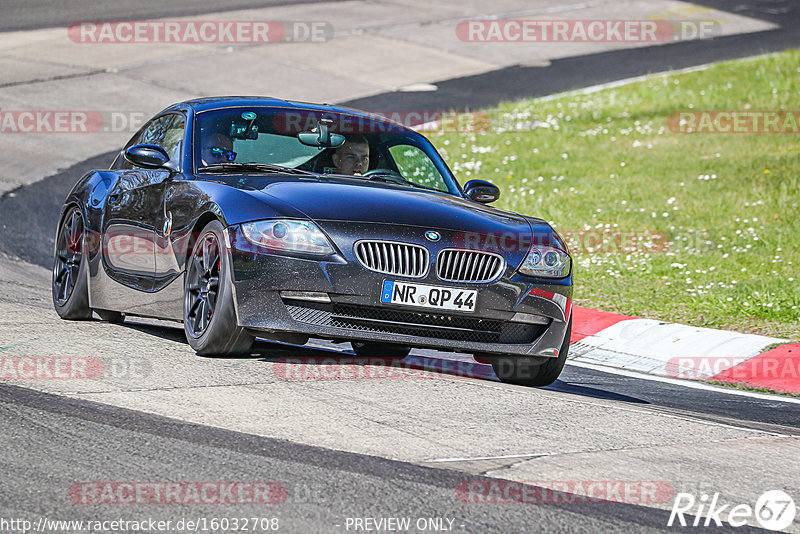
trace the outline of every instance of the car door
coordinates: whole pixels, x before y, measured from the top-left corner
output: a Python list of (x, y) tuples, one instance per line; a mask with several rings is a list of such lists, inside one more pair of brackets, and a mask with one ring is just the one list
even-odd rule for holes
[[(155, 244), (156, 234), (164, 220), (161, 197), (164, 189), (163, 182), (170, 178), (171, 172), (165, 169), (147, 169), (135, 166), (126, 160), (119, 164), (120, 172), (119, 179), (106, 198), (103, 226), (103, 255), (104, 265), (110, 277), (118, 282), (140, 291), (153, 291), (156, 262)], [(184, 132), (185, 118), (179, 113), (168, 113), (152, 120), (125, 147), (146, 143), (162, 146), (171, 154), (179, 154), (183, 139), (175, 131)]]
[[(178, 254), (173, 248), (172, 232), (176, 218), (174, 206), (175, 202), (179, 202), (181, 193), (185, 190), (184, 175), (179, 173), (152, 185), (148, 190), (150, 201), (154, 207), (158, 206), (157, 222), (154, 226), (154, 272), (153, 291), (159, 291), (173, 282), (182, 271), (182, 267), (178, 260)], [(164, 138), (159, 144), (166, 150), (177, 168), (183, 169), (182, 156), (185, 152), (183, 145), (186, 141), (186, 127), (187, 121), (183, 115), (174, 114), (171, 120), (166, 126)]]

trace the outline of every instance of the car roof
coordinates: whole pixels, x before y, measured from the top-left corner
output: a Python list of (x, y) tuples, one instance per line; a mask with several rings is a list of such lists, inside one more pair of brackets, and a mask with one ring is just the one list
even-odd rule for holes
[(320, 104), (279, 99), (274, 97), (254, 96), (215, 96), (188, 100), (171, 106), (166, 111), (179, 106), (189, 106), (197, 113), (215, 109), (243, 106), (267, 106), (311, 111), (340, 113), (368, 118), (375, 121), (388, 123), (411, 132), (415, 131), (400, 123), (380, 115), (361, 110), (324, 103)]

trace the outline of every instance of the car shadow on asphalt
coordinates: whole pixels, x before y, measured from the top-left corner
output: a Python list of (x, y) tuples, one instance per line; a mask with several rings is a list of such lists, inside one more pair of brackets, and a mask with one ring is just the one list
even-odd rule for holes
[(556, 380), (554, 384), (550, 385), (546, 389), (559, 392), (583, 396), (593, 398), (603, 399), (629, 403), (642, 404), (651, 404), (648, 401), (634, 397), (606, 390), (577, 384), (560, 380)]
[[(234, 366), (239, 362), (253, 359), (274, 364), (276, 376), (289, 380), (353, 380), (376, 379), (444, 379), (448, 380), (471, 379), (498, 381), (491, 366), (466, 359), (452, 359), (412, 354), (402, 360), (387, 358), (364, 358), (356, 356), (351, 350), (338, 349), (337, 344), (330, 347), (303, 346), (257, 339), (248, 354), (233, 357), (197, 355), (204, 358), (232, 361)], [(561, 380), (543, 389), (572, 395), (637, 404), (650, 404), (645, 400), (603, 389)], [(159, 338), (187, 344), (183, 329), (179, 327), (146, 324), (129, 320), (121, 325)]]

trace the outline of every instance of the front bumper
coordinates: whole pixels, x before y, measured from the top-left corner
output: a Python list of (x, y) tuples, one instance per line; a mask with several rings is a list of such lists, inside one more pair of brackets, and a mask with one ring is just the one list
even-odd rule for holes
[[(352, 243), (357, 240), (324, 228), (339, 249), (336, 255), (320, 260), (271, 254), (248, 243), (234, 225), (227, 231), (232, 260), (237, 323), (261, 337), (290, 333), (340, 341), (373, 341), (459, 352), (556, 357), (563, 343), (571, 308), (571, 278), (544, 283), (537, 279), (515, 274), (512, 266), (498, 281), (488, 283), (453, 283), (440, 280), (432, 267), (425, 277), (413, 280), (369, 271), (360, 265), (354, 257)], [(476, 309), (471, 313), (444, 311), (380, 303), (380, 294), (385, 280), (401, 280), (437, 286), (478, 290)], [(397, 228), (375, 225), (369, 228), (370, 237), (403, 240), (397, 234)], [(425, 243), (435, 259), (437, 244)]]

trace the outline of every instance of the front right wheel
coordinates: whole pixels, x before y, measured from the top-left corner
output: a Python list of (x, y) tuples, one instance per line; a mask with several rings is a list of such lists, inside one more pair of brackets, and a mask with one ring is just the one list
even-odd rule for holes
[(195, 243), (187, 265), (184, 289), (184, 329), (188, 343), (199, 354), (220, 356), (246, 353), (251, 347), (255, 338), (237, 324), (234, 306), (230, 259), (225, 252), (223, 241), (223, 225), (215, 220), (204, 227)]

